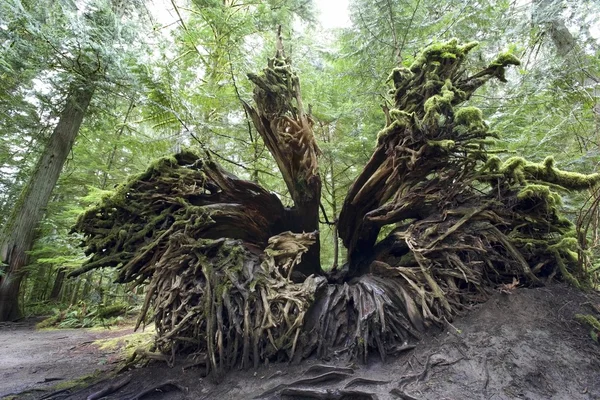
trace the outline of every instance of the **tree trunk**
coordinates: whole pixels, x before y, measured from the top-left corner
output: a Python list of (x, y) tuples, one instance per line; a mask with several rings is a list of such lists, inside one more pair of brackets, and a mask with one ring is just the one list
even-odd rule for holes
[(89, 104), (93, 95), (94, 86), (74, 89), (67, 98), (66, 105), (60, 116), (59, 120), (37, 164), (33, 173), (13, 208), (0, 236), (0, 257), (3, 263), (4, 274), (0, 276), (0, 321), (12, 320), (19, 317), (18, 296), (20, 285), (25, 273), (23, 268), (27, 263), (27, 253), (32, 247), (35, 238), (36, 228), (41, 219), (64, 164), (76, 137)]
[(51, 266), (41, 265), (37, 270), (32, 278), (32, 287), (27, 298), (27, 302), (31, 303), (44, 300), (44, 289), (49, 278), (48, 275), (52, 274), (51, 270), (52, 270)]
[(69, 303), (71, 306), (75, 305), (78, 301), (79, 299), (78, 294), (79, 296), (79, 290), (81, 286), (81, 280), (77, 280), (74, 287), (73, 291), (71, 294)]
[(298, 77), (291, 68), (291, 60), (285, 57), (281, 36), (279, 34), (276, 56), (269, 60), (268, 68), (264, 69), (263, 74), (248, 74), (249, 79), (255, 84), (254, 97), (256, 108), (244, 103), (245, 108), (277, 164), (294, 203), (294, 207), (287, 212), (287, 221), (289, 229), (293, 232), (302, 233), (314, 232), (317, 236), (317, 240), (308, 250), (295, 270), (302, 278), (313, 274), (322, 275), (320, 263), (320, 246), (318, 237), (319, 221), (319, 208), (321, 192), (321, 180), (318, 169), (318, 157), (320, 151), (316, 143), (313, 131), (313, 120), (304, 110)]
[(64, 268), (59, 268), (57, 272), (57, 273), (51, 293), (48, 299), (50, 301), (57, 301), (61, 292), (63, 286), (64, 280), (66, 273), (66, 269)]

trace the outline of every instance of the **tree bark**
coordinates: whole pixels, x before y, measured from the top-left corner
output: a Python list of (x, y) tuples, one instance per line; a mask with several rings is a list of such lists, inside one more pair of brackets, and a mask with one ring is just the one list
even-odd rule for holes
[[(294, 203), (294, 207), (287, 212), (287, 225), (292, 232), (303, 233), (315, 232), (318, 236), (319, 222), (319, 208), (322, 186), (318, 168), (318, 157), (320, 151), (316, 143), (313, 131), (313, 121), (304, 109), (298, 76), (292, 71), (290, 59), (285, 57), (281, 36), (279, 35), (276, 56), (269, 60), (268, 66), (261, 75), (248, 74), (249, 79), (255, 84), (254, 97), (256, 108), (244, 103), (245, 110), (250, 116), (256, 128), (277, 164)], [(306, 277), (313, 274), (322, 275), (320, 263), (320, 244), (318, 239), (309, 249), (295, 270)]]
[(58, 178), (80, 128), (81, 124), (94, 92), (94, 85), (90, 85), (72, 90), (66, 101), (66, 105), (60, 116), (57, 124), (36, 166), (34, 171), (16, 203), (0, 235), (0, 258), (3, 264), (3, 273), (0, 277), (0, 321), (6, 321), (15, 319), (19, 317), (18, 296), (20, 286), (25, 274), (23, 268), (27, 263), (28, 258), (27, 253), (32, 247), (36, 233), (36, 228), (42, 217)]
[(52, 290), (49, 297), (48, 298), (49, 301), (57, 301), (61, 292), (63, 285), (64, 280), (66, 273), (66, 269), (64, 268), (59, 268), (56, 276)]

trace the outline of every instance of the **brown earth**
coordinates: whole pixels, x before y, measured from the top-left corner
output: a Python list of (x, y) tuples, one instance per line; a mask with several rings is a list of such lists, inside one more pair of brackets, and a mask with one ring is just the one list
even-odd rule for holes
[[(132, 399), (148, 390), (167, 383), (157, 390), (150, 390), (142, 399), (313, 399), (457, 399), (600, 399), (600, 346), (590, 338), (590, 329), (574, 320), (575, 313), (594, 313), (594, 306), (600, 307), (600, 293), (583, 293), (561, 284), (551, 286), (532, 289), (518, 289), (509, 294), (499, 292), (484, 304), (475, 306), (441, 332), (431, 332), (413, 349), (383, 363), (375, 358), (366, 365), (349, 364), (342, 359), (314, 360), (297, 365), (270, 364), (253, 371), (232, 371), (217, 383), (211, 378), (201, 378), (202, 371), (197, 369), (170, 368), (160, 363), (137, 369), (87, 388), (57, 393), (51, 399), (85, 399), (88, 395), (128, 376), (132, 378), (129, 383), (105, 399)], [(98, 360), (105, 356), (94, 350), (88, 354), (66, 349), (75, 344), (71, 340), (51, 338), (48, 333), (18, 327), (11, 332), (2, 327), (0, 331), (0, 347), (10, 339), (13, 353), (27, 354), (25, 349), (34, 344), (42, 356), (36, 358), (40, 366), (35, 374), (36, 364), (26, 357), (22, 362), (11, 361), (15, 368), (27, 369), (29, 374), (9, 375), (4, 365), (5, 349), (1, 347), (0, 393), (6, 393), (5, 376), (12, 380), (11, 387), (31, 388), (32, 382), (51, 376), (65, 376), (73, 368), (90, 370), (98, 367)], [(17, 398), (39, 399), (50, 394), (30, 392)], [(62, 366), (44, 371), (56, 360), (63, 360)], [(337, 368), (330, 373), (324, 368), (324, 364)], [(57, 336), (65, 336), (65, 331), (54, 331)], [(302, 383), (298, 380), (322, 376)], [(85, 333), (80, 341), (88, 340)], [(312, 398), (307, 392), (313, 390)]]
[(0, 398), (27, 391), (42, 393), (58, 384), (93, 374), (101, 375), (114, 368), (123, 359), (115, 349), (101, 350), (92, 343), (97, 340), (117, 337), (127, 335), (133, 332), (132, 327), (105, 329), (65, 329), (35, 330), (35, 324), (40, 319), (30, 319), (22, 322), (12, 323), (0, 323)]

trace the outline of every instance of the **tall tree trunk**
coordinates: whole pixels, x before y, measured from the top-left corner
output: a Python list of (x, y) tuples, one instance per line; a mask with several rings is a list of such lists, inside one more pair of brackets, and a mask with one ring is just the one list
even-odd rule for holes
[(46, 265), (41, 265), (37, 270), (32, 278), (32, 288), (30, 291), (27, 301), (31, 303), (44, 300), (43, 294), (44, 288), (48, 279), (48, 273), (52, 268)]
[(27, 253), (32, 247), (35, 237), (36, 228), (42, 217), (58, 178), (76, 137), (94, 92), (94, 86), (90, 85), (85, 87), (73, 89), (67, 99), (66, 105), (60, 116), (59, 120), (29, 180), (16, 203), (0, 235), (0, 257), (2, 261), (4, 273), (0, 277), (0, 321), (12, 320), (19, 317), (18, 296), (20, 286), (25, 273), (23, 268), (27, 263)]
[(57, 273), (52, 290), (49, 297), (48, 298), (49, 301), (58, 301), (63, 286), (64, 280), (66, 273), (66, 268), (62, 267), (58, 269)]

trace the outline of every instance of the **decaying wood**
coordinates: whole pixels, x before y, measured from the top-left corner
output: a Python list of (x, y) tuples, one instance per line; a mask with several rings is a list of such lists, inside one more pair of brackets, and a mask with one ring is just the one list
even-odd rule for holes
[[(279, 31), (275, 57), (269, 59), (267, 68), (260, 74), (248, 74), (249, 79), (255, 84), (254, 97), (256, 108), (244, 102), (245, 109), (277, 164), (294, 204), (290, 214), (289, 229), (295, 232), (318, 232), (319, 228), (318, 214), (321, 195), (321, 180), (318, 167), (318, 157), (320, 153), (313, 131), (313, 120), (306, 112), (303, 105), (299, 79), (291, 66), (291, 60), (285, 56), (281, 35)], [(319, 258), (319, 241), (317, 240), (304, 257), (304, 261), (296, 268), (306, 276), (313, 274), (322, 274)]]
[[(298, 79), (279, 45), (275, 56), (261, 75), (249, 75), (255, 86), (255, 106), (244, 105), (276, 162), (295, 204), (286, 209), (277, 197), (256, 184), (232, 176), (210, 159), (186, 152), (158, 161), (143, 174), (131, 179), (80, 218), (74, 230), (82, 233), (90, 260), (71, 276), (104, 266), (118, 267), (120, 282), (145, 285), (147, 294), (138, 326), (151, 310), (157, 329), (156, 348), (170, 363), (177, 354), (196, 355), (206, 361), (204, 374), (273, 361), (299, 361), (313, 355), (323, 357), (344, 355), (365, 362), (373, 352), (382, 359), (410, 349), (429, 326), (444, 326), (467, 305), (485, 300), (494, 289), (506, 284), (541, 285), (555, 277), (585, 286), (587, 277), (580, 261), (581, 250), (571, 222), (560, 214), (560, 193), (594, 187), (600, 180), (600, 175), (571, 174), (557, 169), (552, 158), (534, 164), (516, 156), (503, 161), (487, 149), (498, 134), (489, 130), (480, 110), (462, 105), (478, 87), (493, 78), (504, 81), (505, 67), (519, 63), (512, 55), (501, 55), (481, 71), (468, 75), (463, 62), (474, 45), (452, 41), (427, 47), (410, 68), (398, 68), (391, 74), (395, 106), (386, 112), (389, 121), (379, 134), (374, 154), (350, 188), (338, 221), (339, 234), (348, 250), (348, 263), (328, 276), (322, 271), (318, 259), (318, 214), (321, 185), (317, 161), (319, 151), (312, 133), (312, 120), (303, 108)], [(314, 390), (311, 398), (347, 398), (345, 393)], [(352, 371), (323, 368), (318, 376), (305, 379), (340, 376)], [(301, 396), (301, 389), (284, 388), (287, 396)]]

